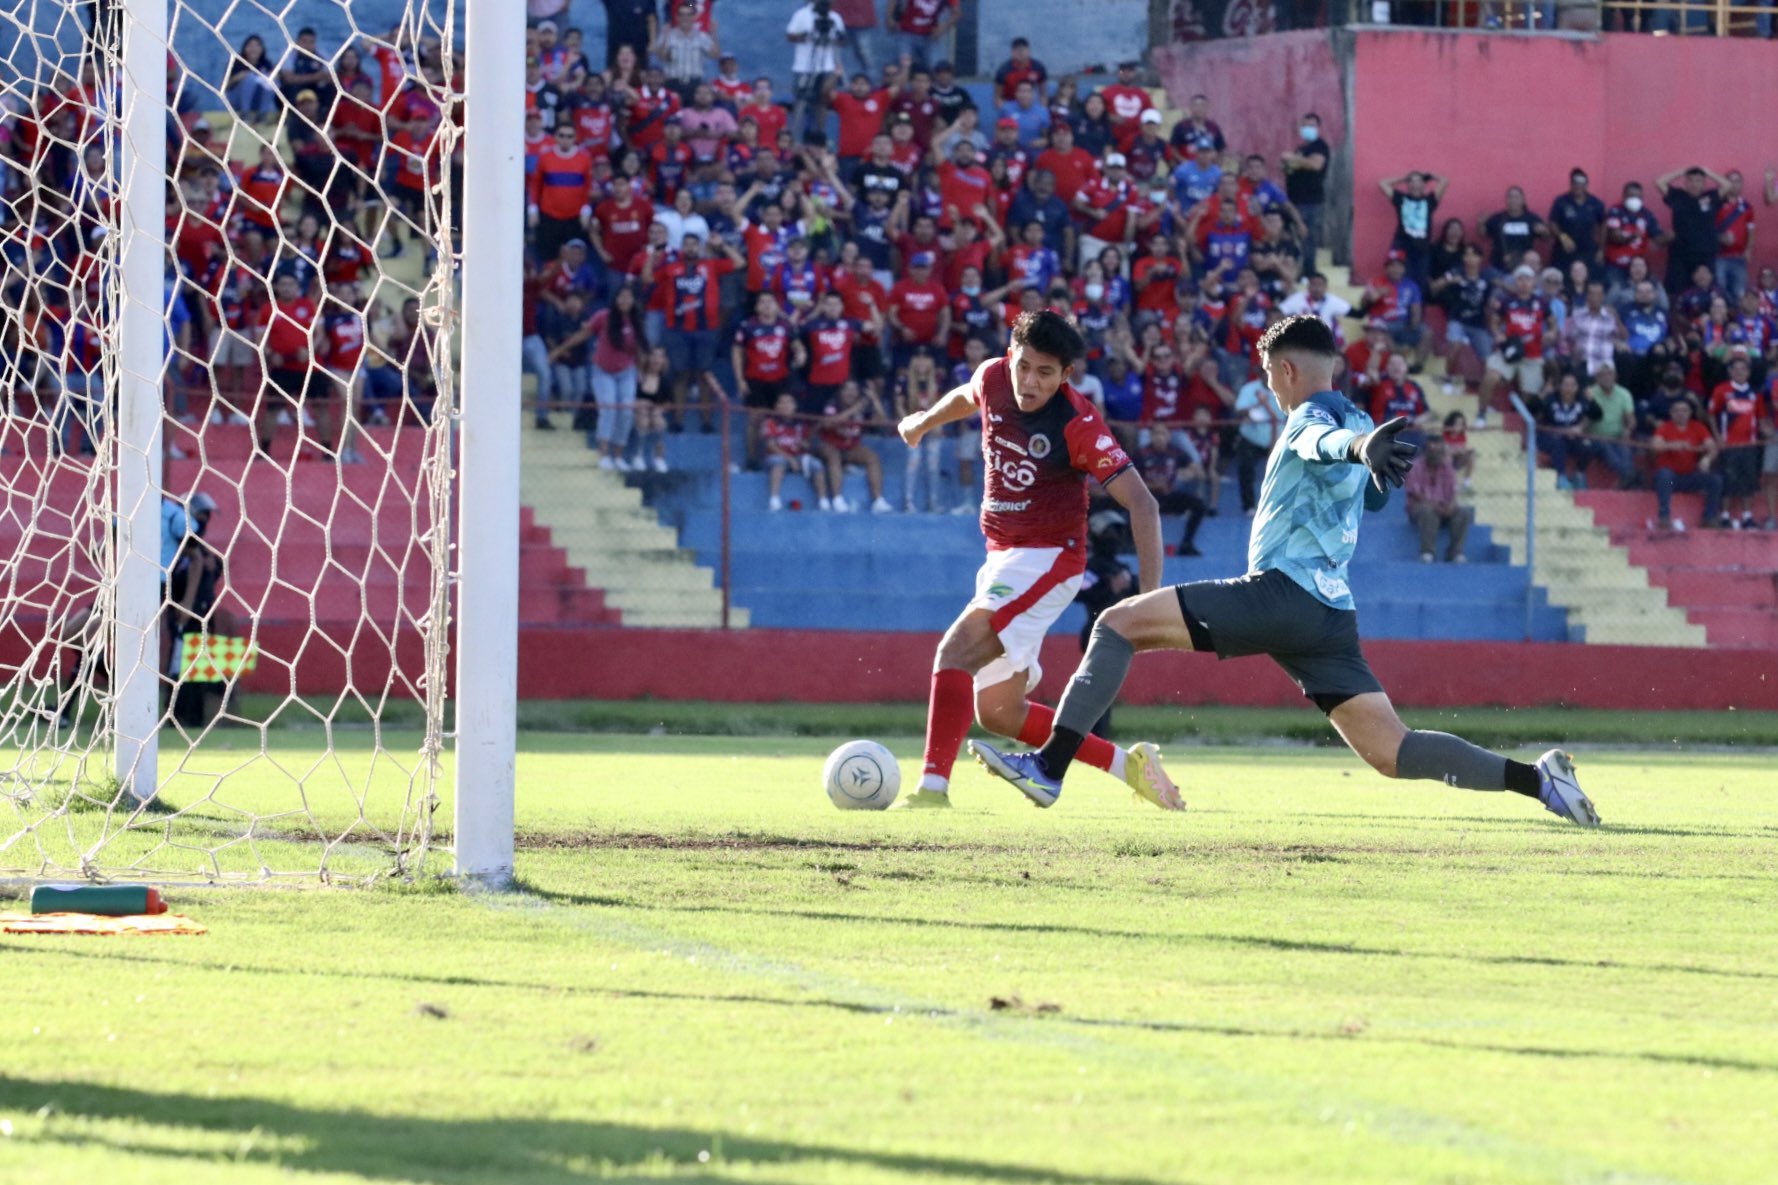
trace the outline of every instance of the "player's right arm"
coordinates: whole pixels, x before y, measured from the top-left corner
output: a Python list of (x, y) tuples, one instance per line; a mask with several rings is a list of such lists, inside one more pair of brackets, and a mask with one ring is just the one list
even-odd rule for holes
[(963, 385), (952, 390), (927, 410), (914, 412), (902, 418), (898, 425), (898, 434), (910, 447), (918, 444), (925, 435), (947, 424), (965, 419), (976, 412), (977, 407), (971, 385)]

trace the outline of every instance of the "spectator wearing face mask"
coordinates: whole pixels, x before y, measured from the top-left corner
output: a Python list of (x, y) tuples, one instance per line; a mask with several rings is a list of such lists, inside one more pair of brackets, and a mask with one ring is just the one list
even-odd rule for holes
[(1307, 267), (1315, 267), (1321, 232), (1321, 214), (1325, 199), (1326, 175), (1332, 152), (1321, 136), (1321, 120), (1315, 112), (1308, 112), (1299, 121), (1299, 143), (1293, 151), (1284, 154), (1281, 162), (1286, 174), (1286, 193), (1290, 204), (1294, 206), (1303, 223), (1303, 256)]
[(1666, 236), (1655, 214), (1646, 208), (1640, 182), (1631, 181), (1624, 185), (1622, 201), (1608, 210), (1605, 219), (1602, 251), (1605, 280), (1609, 291), (1627, 280), (1632, 260), (1641, 259), (1646, 264), (1650, 251), (1665, 241)]

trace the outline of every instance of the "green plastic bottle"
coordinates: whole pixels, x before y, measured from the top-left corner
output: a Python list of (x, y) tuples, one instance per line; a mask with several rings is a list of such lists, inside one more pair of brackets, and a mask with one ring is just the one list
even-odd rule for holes
[(155, 888), (142, 885), (82, 885), (65, 884), (35, 886), (31, 896), (31, 913), (38, 914), (69, 912), (111, 916), (134, 916), (165, 913), (166, 906)]

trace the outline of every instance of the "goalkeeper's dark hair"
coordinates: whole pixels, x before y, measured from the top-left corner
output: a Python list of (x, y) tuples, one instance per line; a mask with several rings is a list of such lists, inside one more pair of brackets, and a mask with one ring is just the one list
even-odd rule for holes
[(1338, 341), (1325, 322), (1313, 315), (1296, 315), (1281, 319), (1267, 329), (1257, 343), (1257, 351), (1264, 356), (1288, 350), (1296, 350), (1332, 358), (1339, 353)]
[(1021, 314), (1014, 322), (1011, 333), (1011, 344), (1057, 358), (1065, 368), (1086, 355), (1086, 344), (1074, 320), (1052, 309), (1046, 308)]

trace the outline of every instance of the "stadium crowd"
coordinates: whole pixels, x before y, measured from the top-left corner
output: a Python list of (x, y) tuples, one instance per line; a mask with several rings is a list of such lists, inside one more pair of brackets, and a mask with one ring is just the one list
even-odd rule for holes
[[(787, 0), (784, 48), (796, 82), (789, 96), (721, 43), (718, 4), (607, 0), (607, 43), (587, 45), (568, 0), (535, 0), (527, 40), (524, 368), (536, 384), (535, 425), (567, 411), (609, 469), (666, 468), (665, 433), (710, 430), (725, 400), (747, 411), (748, 464), (767, 468), (774, 510), (788, 472), (807, 476), (822, 509), (848, 510), (838, 480), (847, 464), (866, 468), (872, 511), (888, 512), (877, 456), (862, 440), (934, 400), (1003, 343), (1019, 311), (1049, 305), (1072, 313), (1090, 342), (1075, 384), (1104, 409), (1152, 484), (1189, 523), (1219, 510), (1220, 473), (1230, 469), (1244, 511), (1282, 420), (1258, 370), (1252, 345), (1277, 316), (1313, 312), (1348, 339), (1341, 384), (1378, 419), (1404, 414), (1437, 437), (1459, 483), (1472, 466), (1461, 415), (1434, 422), (1421, 379), (1434, 353), (1496, 413), (1516, 393), (1539, 419), (1538, 446), (1569, 485), (1597, 460), (1622, 484), (1672, 489), (1703, 489), (1723, 525), (1752, 526), (1763, 486), (1766, 527), (1778, 526), (1778, 451), (1772, 433), (1778, 274), (1749, 271), (1757, 200), (1778, 201), (1773, 173), (1752, 193), (1740, 172), (1690, 168), (1625, 186), (1609, 206), (1578, 169), (1542, 216), (1517, 183), (1479, 227), (1436, 216), (1451, 179), (1415, 173), (1378, 181), (1398, 220), (1393, 245), (1353, 304), (1333, 292), (1318, 266), (1330, 146), (1314, 112), (1295, 117), (1297, 146), (1277, 160), (1239, 150), (1200, 94), (1170, 127), (1130, 60), (1100, 87), (1052, 75), (1024, 38), (1013, 41), (979, 104), (944, 57), (956, 0), (889, 0), (880, 14), (874, 0)], [(255, 422), (265, 450), (281, 418), (350, 464), (355, 423), (428, 414), (435, 346), (417, 292), (389, 286), (379, 257), (422, 251), (443, 192), (461, 193), (460, 57), (401, 31), (325, 48), (305, 29), (275, 62), (261, 37), (247, 37), (225, 76), (194, 85), (170, 59), (169, 410), (187, 415), (186, 390), (214, 391), (213, 417)], [(58, 439), (91, 448), (101, 291), (95, 244), (116, 189), (87, 130), (99, 97), (91, 71), (0, 117), (1, 246), (16, 278), (31, 255), (42, 283), (8, 282), (5, 348), (29, 385), (56, 388)], [(909, 451), (902, 509), (973, 511), (978, 425)], [(268, 138), (253, 160), (234, 165), (212, 142), (204, 88)]]

